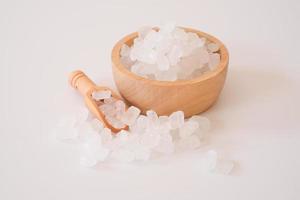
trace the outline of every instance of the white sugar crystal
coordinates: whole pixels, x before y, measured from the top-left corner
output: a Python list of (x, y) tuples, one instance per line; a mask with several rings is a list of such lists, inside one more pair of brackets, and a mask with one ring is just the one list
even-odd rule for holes
[(117, 119), (120, 120), (123, 115), (124, 115), (126, 106), (124, 102), (121, 100), (116, 100), (118, 101), (114, 102), (114, 108), (116, 113), (115, 114)]
[(135, 133), (141, 134), (150, 126), (150, 122), (149, 118), (143, 115), (140, 115), (137, 119), (135, 123), (134, 124), (130, 126), (130, 130)]
[(129, 57), (130, 53), (130, 47), (128, 45), (124, 44), (124, 46), (123, 44), (121, 48), (120, 55), (123, 57)]
[(181, 111), (175, 111), (177, 112), (173, 112), (169, 117), (170, 122), (171, 124), (171, 128), (173, 129), (180, 128), (184, 123), (184, 113)]
[(141, 136), (141, 144), (146, 147), (149, 148), (153, 148), (159, 144), (160, 140), (160, 134), (157, 134), (157, 133), (150, 130), (149, 129), (146, 133)]
[(181, 151), (186, 150), (192, 150), (197, 148), (201, 146), (201, 143), (199, 139), (196, 135), (192, 135), (184, 138), (181, 138), (177, 143), (177, 149)]
[(155, 148), (155, 151), (160, 152), (158, 153), (170, 154), (174, 152), (174, 145), (172, 140), (172, 136), (170, 134), (166, 133), (160, 135), (160, 140), (158, 144)]
[(219, 49), (219, 45), (215, 43), (211, 43), (207, 44), (207, 47), (208, 51), (214, 53), (212, 52), (217, 52)]
[(166, 81), (172, 81), (177, 80), (177, 72), (173, 70), (170, 70), (166, 71), (158, 71), (155, 73), (155, 77), (157, 80)]
[(95, 118), (91, 121), (91, 125), (94, 130), (98, 132), (101, 132), (103, 128), (103, 123), (97, 119)]
[(216, 69), (220, 62), (220, 54), (216, 53), (212, 53), (214, 54), (209, 55), (209, 68), (212, 70)]
[(196, 130), (197, 134), (199, 134), (200, 138), (203, 137), (203, 133), (204, 134), (210, 130), (210, 120), (207, 118), (202, 116), (196, 115), (194, 116), (193, 116), (188, 120), (190, 121), (194, 121), (198, 123), (199, 127), (197, 131)]
[(100, 133), (102, 143), (105, 144), (111, 141), (112, 139), (112, 134), (110, 129), (106, 128), (104, 128)]
[(234, 167), (234, 161), (228, 160), (220, 159), (216, 151), (212, 150), (211, 150), (207, 152), (205, 156), (202, 160), (202, 167), (205, 172), (217, 173), (226, 175), (230, 174)]
[(127, 127), (126, 126), (124, 123), (112, 116), (105, 116), (105, 118), (108, 122), (110, 124), (115, 128), (120, 129)]
[(104, 115), (107, 116), (114, 116), (116, 113), (117, 112), (113, 104), (103, 104), (99, 106), (99, 108)]
[(161, 55), (161, 54), (157, 56), (157, 65), (159, 70), (162, 71), (167, 71), (169, 69), (170, 65), (169, 61), (166, 55)]
[(210, 172), (214, 172), (216, 168), (218, 160), (218, 156), (217, 152), (213, 150), (209, 150), (206, 154), (202, 160), (202, 167), (204, 171)]
[(170, 51), (167, 56), (168, 56), (168, 58), (170, 65), (174, 66), (175, 65), (179, 62), (181, 57), (182, 57), (183, 52), (182, 51), (179, 47), (180, 46), (173, 46), (171, 50)]
[(116, 101), (118, 100), (113, 97), (109, 97), (111, 98), (104, 99), (104, 104), (110, 104), (115, 102)]
[(168, 116), (159, 116), (158, 120), (159, 124), (160, 127), (166, 130), (170, 130), (171, 128), (171, 124)]
[(150, 125), (153, 126), (157, 125), (158, 123), (158, 116), (156, 112), (152, 110), (148, 110), (146, 113), (147, 117), (149, 120)]
[(98, 101), (99, 100), (101, 100), (106, 99), (111, 97), (111, 91), (109, 90), (102, 90), (100, 91), (94, 91), (92, 94), (92, 98)]
[(130, 107), (129, 107), (125, 113), (123, 115), (121, 119), (122, 122), (127, 125), (131, 125), (135, 122), (141, 111), (136, 107), (132, 106)]
[(187, 121), (187, 123), (186, 121), (182, 127), (180, 127), (179, 134), (181, 138), (185, 138), (191, 135), (199, 128), (199, 124), (197, 122), (193, 121)]

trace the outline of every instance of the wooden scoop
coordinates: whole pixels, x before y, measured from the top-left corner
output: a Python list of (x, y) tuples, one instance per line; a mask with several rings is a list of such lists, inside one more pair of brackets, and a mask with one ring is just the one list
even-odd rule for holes
[(90, 111), (92, 113), (108, 128), (112, 130), (112, 132), (116, 133), (123, 129), (124, 130), (128, 129), (128, 126), (124, 126), (126, 127), (120, 129), (118, 128), (113, 127), (106, 119), (104, 115), (98, 107), (104, 103), (101, 101), (97, 101), (92, 98), (92, 93), (96, 91), (103, 91), (103, 90), (107, 91), (107, 90), (111, 91), (112, 97), (118, 100), (122, 100), (122, 98), (114, 92), (114, 91), (107, 87), (102, 87), (95, 85), (95, 83), (89, 79), (87, 75), (81, 71), (77, 70), (79, 71), (73, 71), (69, 76), (69, 82), (72, 87), (78, 90), (83, 97), (86, 105)]

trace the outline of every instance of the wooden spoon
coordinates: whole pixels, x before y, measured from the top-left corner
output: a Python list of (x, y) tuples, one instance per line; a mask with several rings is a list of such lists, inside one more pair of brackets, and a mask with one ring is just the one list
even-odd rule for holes
[[(122, 100), (123, 101), (121, 97), (114, 92), (114, 91), (107, 87), (98, 86), (92, 81), (89, 78), (86, 74), (81, 71), (77, 70), (79, 71), (73, 71), (69, 76), (69, 82), (72, 87), (78, 90), (83, 97), (86, 105), (90, 111), (90, 112), (96, 116), (96, 118), (103, 122), (104, 126), (112, 130), (112, 132), (116, 133), (120, 131), (121, 130), (127, 130), (128, 126), (123, 127), (125, 128), (116, 128), (111, 125), (106, 119), (105, 116), (99, 108), (99, 106), (103, 104), (103, 102), (101, 101), (97, 101), (92, 98), (92, 93), (97, 91), (107, 91), (107, 90), (111, 91), (112, 97), (118, 100)], [(127, 110), (127, 105), (126, 108)]]

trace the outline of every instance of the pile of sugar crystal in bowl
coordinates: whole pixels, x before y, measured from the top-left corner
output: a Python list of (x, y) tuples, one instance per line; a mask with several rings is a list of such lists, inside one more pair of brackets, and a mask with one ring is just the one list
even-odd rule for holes
[(159, 27), (159, 30), (152, 29), (151, 27), (143, 27), (138, 32), (138, 37), (134, 39), (133, 44), (131, 47), (124, 44), (121, 49), (121, 63), (132, 72), (138, 75), (151, 79), (165, 81), (185, 80), (195, 78), (216, 68), (220, 62), (219, 45), (209, 41), (205, 37), (200, 37), (195, 33), (191, 32), (187, 32), (183, 29), (175, 26), (175, 24), (166, 24), (165, 26)]
[[(139, 109), (133, 106), (127, 109), (123, 101), (115, 99), (111, 95), (110, 91), (101, 91), (92, 93), (92, 98), (96, 101), (100, 101), (105, 102), (98, 107), (102, 112), (107, 120), (113, 127), (121, 129), (128, 125), (128, 130), (122, 130), (115, 134), (98, 120), (90, 115), (87, 110), (83, 112), (78, 116), (71, 117), (60, 123), (59, 130), (59, 138), (63, 140), (73, 140), (79, 145), (80, 153), (80, 164), (91, 167), (103, 162), (109, 162), (113, 161), (124, 162), (143, 162), (174, 154), (198, 149), (204, 146), (206, 137), (210, 129), (210, 121), (205, 117), (196, 115), (185, 120), (183, 111), (178, 111), (174, 112), (168, 116), (158, 116), (154, 110), (148, 110), (144, 116)], [(168, 24), (157, 31), (150, 28), (144, 28), (139, 31), (139, 36), (135, 40), (131, 47), (124, 45), (121, 51), (121, 59), (124, 65), (133, 72), (137, 74), (151, 79), (173, 81), (180, 79), (188, 79), (214, 69), (220, 61), (219, 49), (218, 45), (209, 42), (193, 33), (187, 33), (182, 29), (178, 28), (173, 25)], [(233, 161), (220, 159), (215, 150), (209, 150), (203, 158), (202, 161), (205, 170), (212, 172), (218, 172), (224, 174), (229, 174), (235, 165)], [(191, 66), (185, 71), (181, 69), (186, 66)]]

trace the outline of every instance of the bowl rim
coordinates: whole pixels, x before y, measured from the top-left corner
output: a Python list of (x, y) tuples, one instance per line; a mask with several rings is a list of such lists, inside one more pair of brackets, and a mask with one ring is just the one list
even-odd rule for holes
[(183, 80), (169, 81), (165, 81), (149, 79), (138, 75), (132, 72), (125, 67), (121, 62), (120, 51), (123, 44), (137, 37), (139, 33), (134, 32), (127, 35), (118, 41), (114, 46), (112, 50), (111, 55), (112, 67), (116, 69), (120, 72), (138, 81), (146, 82), (150, 84), (162, 86), (175, 85), (183, 85), (197, 83), (213, 78), (222, 72), (227, 69), (229, 60), (229, 54), (227, 49), (221, 41), (215, 37), (207, 33), (200, 31), (196, 29), (185, 27), (178, 27), (183, 29), (188, 32), (192, 32), (198, 34), (198, 35), (207, 39), (212, 42), (217, 43), (220, 47), (219, 54), (220, 52), (220, 61), (219, 65), (215, 69), (197, 77), (192, 79)]

